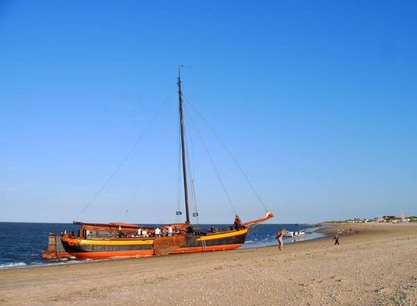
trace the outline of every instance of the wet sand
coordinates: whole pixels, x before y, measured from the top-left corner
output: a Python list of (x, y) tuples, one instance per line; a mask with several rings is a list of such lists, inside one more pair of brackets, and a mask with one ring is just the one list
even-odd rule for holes
[[(285, 245), (284, 251), (279, 252), (277, 246), (220, 252), (108, 261), (6, 270), (0, 270), (0, 305), (142, 305), (146, 304), (153, 305), (302, 305), (417, 305), (417, 224), (363, 224), (359, 225), (337, 224), (322, 231), (332, 234), (327, 238)], [(345, 231), (340, 234), (340, 245), (334, 245), (333, 235), (337, 229)], [(359, 234), (347, 234), (350, 227)]]

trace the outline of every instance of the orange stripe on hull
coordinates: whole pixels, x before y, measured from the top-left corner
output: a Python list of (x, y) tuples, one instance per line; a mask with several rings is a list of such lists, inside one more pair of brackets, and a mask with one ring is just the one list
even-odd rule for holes
[(71, 253), (71, 255), (77, 258), (82, 259), (104, 259), (118, 257), (147, 257), (154, 256), (154, 251), (152, 250), (142, 250), (139, 252), (135, 250), (134, 251), (104, 252), (83, 252)]
[(243, 245), (241, 244), (235, 244), (231, 245), (218, 245), (214, 246), (198, 247), (188, 247), (180, 248), (171, 253), (172, 254), (186, 254), (190, 253), (209, 252), (218, 251), (233, 250), (238, 248)]

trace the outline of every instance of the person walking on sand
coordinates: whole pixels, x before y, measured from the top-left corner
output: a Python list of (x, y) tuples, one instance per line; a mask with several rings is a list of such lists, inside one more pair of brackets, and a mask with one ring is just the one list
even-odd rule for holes
[(339, 237), (336, 233), (334, 237), (335, 242), (334, 245), (339, 245)]
[(278, 241), (279, 252), (280, 251), (284, 250), (283, 249), (283, 232), (286, 230), (284, 229), (279, 231), (278, 230), (276, 237), (276, 238)]

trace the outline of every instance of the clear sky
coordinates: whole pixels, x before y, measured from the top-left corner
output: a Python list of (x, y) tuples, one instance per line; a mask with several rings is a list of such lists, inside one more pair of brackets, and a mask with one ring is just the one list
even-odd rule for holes
[[(387, 215), (417, 215), (417, 1), (84, 1), (3, 1), (0, 8), (0, 221), (70, 222), (74, 220), (103, 222), (116, 221), (143, 223), (174, 222), (178, 203), (178, 136), (176, 82), (178, 64), (188, 65), (182, 72), (189, 130), (195, 125), (199, 131), (205, 126), (196, 114), (201, 114), (228, 147), (249, 178), (266, 207), (275, 214), (274, 223), (307, 222)], [(189, 132), (189, 151), (201, 223), (233, 222), (234, 212), (215, 175), (209, 174), (210, 158), (214, 160), (234, 208), (244, 221), (262, 216), (265, 211), (244, 179), (232, 176), (234, 166), (227, 154), (222, 157), (220, 149), (213, 149), (209, 158), (196, 157), (206, 150), (198, 144), (198, 132)], [(211, 151), (217, 137), (203, 136), (204, 143)], [(116, 171), (135, 144), (139, 144), (120, 169)]]

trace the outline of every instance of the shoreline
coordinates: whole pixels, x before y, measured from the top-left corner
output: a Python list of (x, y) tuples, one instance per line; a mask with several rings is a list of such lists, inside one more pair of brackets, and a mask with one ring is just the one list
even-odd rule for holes
[[(94, 262), (106, 262), (108, 261), (113, 262), (117, 260), (125, 260), (134, 259), (139, 260), (143, 258), (115, 258), (113, 259), (104, 259), (86, 260), (68, 259), (64, 260), (60, 259), (50, 261), (45, 263), (39, 264), (28, 265), (24, 263), (14, 263), (9, 266), (0, 267), (0, 272), (6, 270), (26, 269), (33, 268), (38, 268), (55, 266), (66, 265), (73, 265), (84, 264)], [(307, 236), (313, 234), (317, 233), (323, 235), (313, 238), (309, 238), (305, 239), (302, 235), (299, 239), (296, 238), (292, 241), (287, 241), (292, 238), (283, 239), (286, 246), (294, 244), (304, 243), (321, 239), (325, 239), (333, 235), (337, 230), (333, 229), (343, 224), (343, 228), (347, 231), (347, 226), (352, 227), (352, 224), (343, 222), (337, 223), (323, 222), (321, 223), (317, 223), (314, 227), (318, 227), (311, 232), (306, 234)], [(275, 247), (273, 246), (277, 245), (274, 238), (274, 242), (268, 245), (250, 246), (243, 246), (236, 250), (244, 250)], [(386, 224), (384, 223), (374, 223), (377, 224)], [(369, 224), (375, 224), (373, 223), (366, 223)], [(399, 223), (394, 225), (400, 225)], [(169, 255), (173, 256), (174, 254)]]
[[(129, 258), (102, 259), (89, 260), (75, 259), (71, 259), (59, 259), (45, 260), (42, 262), (36, 262), (29, 264), (22, 261), (18, 262), (18, 261), (11, 263), (0, 265), (0, 271), (5, 270), (21, 269), (25, 269), (35, 267), (40, 267), (60, 265), (73, 264), (81, 264), (93, 261), (101, 262), (106, 261), (120, 260)], [(307, 232), (307, 234), (298, 238), (295, 238), (294, 241), (287, 241), (292, 238), (285, 238), (287, 239), (286, 243), (299, 243), (306, 240), (313, 240), (323, 238), (320, 236), (316, 236), (320, 228), (320, 222), (313, 226), (306, 224), (300, 224), (307, 229), (318, 227), (312, 231)], [(272, 239), (264, 244), (260, 242), (253, 244), (250, 243), (242, 245), (238, 250), (268, 247), (272, 246), (276, 244), (276, 239)], [(312, 234), (314, 238), (307, 238), (311, 236)], [(280, 224), (270, 224), (276, 226)]]
[[(231, 305), (235, 304), (250, 305), (364, 305), (376, 304), (391, 305), (416, 305), (417, 299), (417, 224), (337, 224), (333, 227), (320, 229), (331, 236), (284, 245), (284, 251), (279, 252), (277, 246), (272, 246), (208, 253), (185, 254), (135, 259), (125, 259), (77, 264), (57, 265), (0, 270), (0, 303), (6, 305), (71, 305), (82, 304), (97, 305), (149, 304), (170, 305), (174, 304), (193, 305), (198, 304)], [(352, 226), (359, 234), (340, 233), (340, 245), (335, 246), (331, 235), (337, 230), (347, 230)]]

